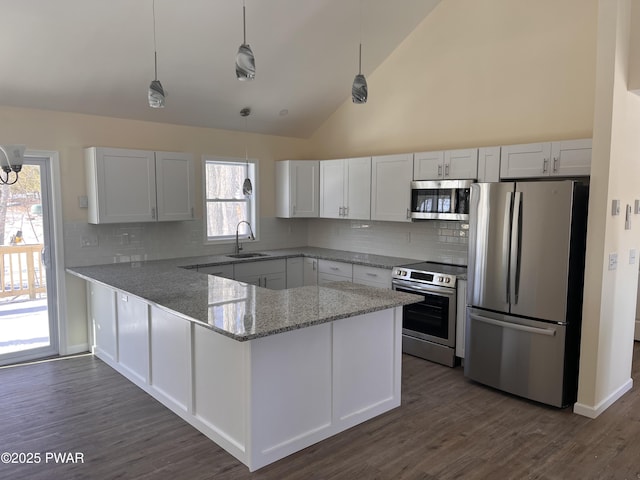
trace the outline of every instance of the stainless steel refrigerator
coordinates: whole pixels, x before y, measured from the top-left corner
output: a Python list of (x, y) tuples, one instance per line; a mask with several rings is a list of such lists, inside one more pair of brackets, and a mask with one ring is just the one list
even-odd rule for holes
[(569, 405), (576, 400), (584, 271), (588, 186), (580, 182), (567, 180), (488, 183), (472, 184), (470, 202), (468, 286), (464, 371), (468, 378), (510, 393), (557, 407)]

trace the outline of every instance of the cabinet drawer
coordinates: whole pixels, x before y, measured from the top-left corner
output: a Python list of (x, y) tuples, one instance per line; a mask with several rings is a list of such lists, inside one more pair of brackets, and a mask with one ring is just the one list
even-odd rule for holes
[(345, 282), (343, 281), (351, 282), (352, 278), (350, 277), (320, 272), (318, 275), (318, 285), (323, 285), (334, 282)]
[(353, 265), (353, 281), (356, 283), (373, 286), (390, 289), (391, 287), (391, 270), (381, 268), (358, 265)]
[(326, 260), (318, 260), (318, 269), (319, 273), (325, 273), (347, 277), (351, 281), (353, 277), (353, 268), (352, 264), (348, 263), (339, 262)]
[(264, 275), (274, 273), (286, 273), (286, 259), (276, 259), (278, 260), (253, 261), (238, 263), (234, 264), (234, 272), (235, 278), (253, 275)]
[(234, 270), (232, 264), (224, 264), (222, 265), (215, 265), (202, 267), (198, 267), (198, 272), (207, 274), (226, 278), (233, 279), (234, 275)]

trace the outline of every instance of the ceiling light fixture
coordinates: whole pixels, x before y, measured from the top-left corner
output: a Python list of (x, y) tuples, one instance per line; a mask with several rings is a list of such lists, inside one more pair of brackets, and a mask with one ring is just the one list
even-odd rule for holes
[(352, 86), (352, 101), (356, 104), (363, 104), (367, 102), (368, 92), (367, 82), (364, 75), (363, 76), (361, 67), (362, 59), (362, 1), (360, 0), (360, 33), (359, 56), (359, 73), (355, 77)]
[(243, 1), (243, 41), (238, 50), (236, 57), (236, 75), (238, 80), (245, 81), (255, 79), (255, 58), (250, 46), (246, 41), (246, 15), (245, 2)]
[[(0, 145), (0, 167), (6, 175), (4, 178), (0, 173), (0, 184), (13, 185), (18, 181), (18, 173), (21, 171), (24, 160), (24, 152), (27, 146), (23, 145)], [(13, 181), (9, 181), (11, 171), (15, 173), (15, 178)]]
[[(249, 175), (248, 150), (247, 141), (245, 137), (245, 152), (246, 172), (246, 177), (243, 183), (243, 194), (248, 196), (252, 195), (252, 184)], [(240, 114), (245, 120), (245, 136), (247, 135), (247, 124), (248, 122), (247, 118), (250, 114), (252, 110), (248, 107), (244, 107), (240, 112)]]
[(152, 9), (153, 7), (153, 28), (154, 50), (154, 55), (155, 79), (150, 84), (148, 91), (148, 103), (151, 108), (165, 108), (165, 93), (161, 83), (158, 79), (157, 70), (157, 59), (156, 36), (155, 4), (155, 0), (153, 0)]

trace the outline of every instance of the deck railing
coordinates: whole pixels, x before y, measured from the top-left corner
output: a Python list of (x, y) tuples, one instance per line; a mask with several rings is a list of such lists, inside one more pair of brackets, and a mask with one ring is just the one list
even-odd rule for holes
[(28, 295), (30, 299), (35, 299), (38, 293), (46, 293), (46, 276), (44, 266), (42, 262), (42, 256), (43, 244), (29, 244), (31, 245), (0, 246), (0, 298)]

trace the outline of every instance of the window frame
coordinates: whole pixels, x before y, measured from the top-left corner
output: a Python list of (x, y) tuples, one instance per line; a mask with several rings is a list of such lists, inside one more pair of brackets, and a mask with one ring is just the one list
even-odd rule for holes
[[(244, 165), (247, 161), (245, 158), (202, 155), (202, 193), (203, 205), (203, 236), (205, 245), (226, 244), (235, 244), (235, 234), (222, 236), (208, 237), (208, 224), (207, 205), (211, 202), (238, 201), (235, 199), (219, 200), (207, 198), (207, 164), (211, 163), (224, 164), (239, 164)], [(258, 212), (259, 208), (258, 199), (258, 163), (257, 159), (249, 158), (248, 162), (250, 166), (249, 177), (252, 183), (253, 193), (248, 201), (250, 214), (248, 221), (250, 222), (255, 238), (254, 242), (259, 240), (259, 217)], [(253, 242), (249, 239), (243, 238), (242, 243)]]

